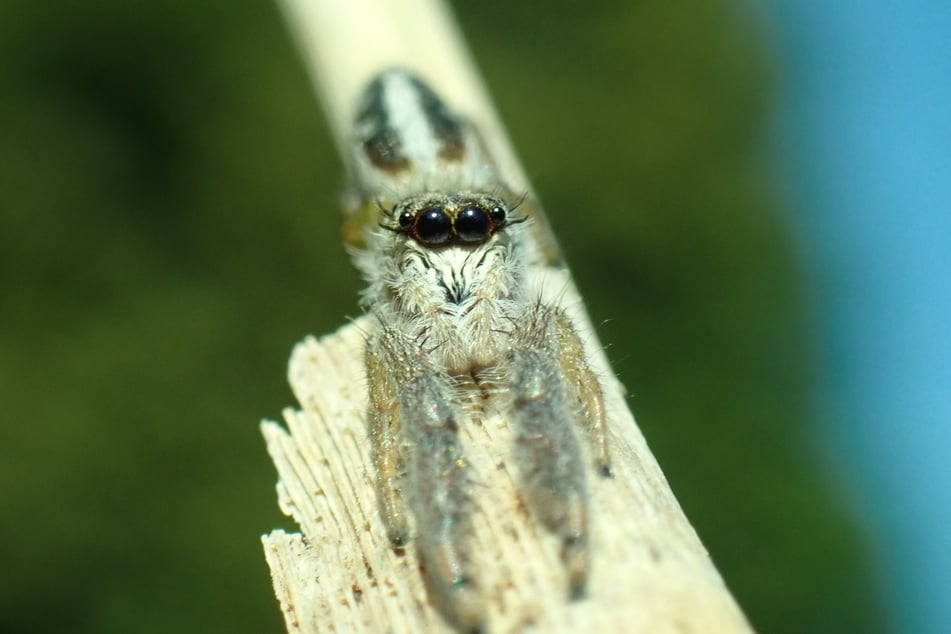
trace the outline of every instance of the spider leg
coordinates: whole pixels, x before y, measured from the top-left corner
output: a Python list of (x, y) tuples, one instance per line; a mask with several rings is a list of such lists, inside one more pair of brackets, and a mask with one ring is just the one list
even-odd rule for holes
[(557, 309), (553, 315), (554, 336), (557, 342), (557, 359), (563, 375), (582, 405), (582, 426), (586, 431), (593, 450), (595, 466), (603, 477), (613, 477), (608, 447), (605, 409), (602, 388), (594, 372), (587, 363), (582, 341), (565, 313)]
[(471, 505), (468, 493), (469, 478), (468, 467), (457, 431), (456, 409), (449, 398), (448, 386), (440, 375), (424, 374), (402, 386), (400, 399), (402, 414), (408, 425), (408, 438), (413, 447), (409, 473), (412, 506), (417, 528), (416, 540), (418, 556), (424, 567), (424, 578), (434, 603), (454, 622), (460, 624), (465, 631), (481, 631), (484, 627), (484, 610), (474, 581), (471, 547)]
[(575, 429), (579, 425), (591, 436), (597, 465), (602, 474), (610, 473), (605, 433), (603, 401), (599, 383), (584, 359), (582, 344), (568, 318), (559, 310), (536, 303), (519, 319), (513, 334), (513, 345), (508, 362), (511, 375), (512, 409), (516, 433), (515, 456), (528, 505), (545, 526), (561, 539), (563, 560), (568, 574), (570, 596), (577, 598), (585, 594), (589, 563), (588, 490), (582, 453)]
[(404, 470), (402, 456), (402, 439), (395, 379), (386, 360), (390, 356), (382, 345), (383, 337), (374, 334), (367, 340), (365, 356), (367, 370), (369, 403), (368, 414), (371, 460), (375, 468), (375, 484), (380, 513), (390, 542), (395, 547), (403, 547), (409, 539), (409, 529), (405, 506), (401, 495), (400, 484)]
[[(472, 507), (468, 493), (469, 469), (458, 434), (459, 409), (454, 402), (451, 378), (424, 361), (418, 347), (394, 329), (384, 329), (367, 355), (370, 382), (371, 438), (381, 512), (391, 538), (396, 535), (404, 542), (408, 533), (403, 499), (408, 503), (415, 522), (415, 543), (429, 595), (436, 608), (450, 621), (466, 632), (484, 631), (485, 610), (474, 579), (470, 541)], [(404, 461), (406, 466), (404, 477), (399, 467)], [(405, 452), (405, 461), (398, 457)]]
[(556, 361), (544, 352), (522, 348), (513, 351), (510, 360), (512, 373), (513, 413), (516, 430), (515, 456), (526, 500), (530, 508), (543, 524), (562, 540), (562, 557), (568, 573), (570, 593), (573, 597), (583, 596), (589, 567), (587, 547), (588, 527), (587, 490), (581, 452), (566, 405), (565, 392)]

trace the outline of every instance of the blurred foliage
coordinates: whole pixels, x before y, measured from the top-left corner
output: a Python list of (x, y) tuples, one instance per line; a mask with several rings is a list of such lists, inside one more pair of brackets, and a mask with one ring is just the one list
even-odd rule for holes
[[(290, 348), (307, 333), (328, 333), (356, 313), (358, 281), (339, 242), (337, 197), (343, 174), (298, 59), (274, 6), (263, 1), (40, 3), (9, 0), (0, 6), (0, 392), (3, 416), (0, 432), (0, 629), (9, 632), (275, 632), (283, 628), (257, 536), (288, 521), (276, 511), (273, 471), (255, 423), (293, 403), (284, 371)], [(646, 0), (585, 5), (570, 2), (512, 3), (496, 1), (457, 6), (479, 61), (561, 240), (646, 436), (701, 537), (756, 628), (765, 632), (881, 632), (881, 609), (859, 526), (818, 456), (809, 406), (815, 359), (810, 346), (807, 297), (761, 145), (777, 79), (761, 26), (727, 0), (674, 2)]]

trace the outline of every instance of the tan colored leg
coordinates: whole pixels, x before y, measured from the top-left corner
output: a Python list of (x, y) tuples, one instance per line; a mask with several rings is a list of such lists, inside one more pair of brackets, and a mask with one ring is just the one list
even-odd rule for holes
[(558, 362), (564, 376), (569, 385), (574, 387), (583, 409), (583, 425), (593, 448), (595, 465), (602, 476), (611, 478), (612, 474), (607, 439), (607, 429), (603, 393), (600, 382), (587, 362), (582, 341), (567, 317), (562, 311), (556, 311), (554, 323), (558, 348)]

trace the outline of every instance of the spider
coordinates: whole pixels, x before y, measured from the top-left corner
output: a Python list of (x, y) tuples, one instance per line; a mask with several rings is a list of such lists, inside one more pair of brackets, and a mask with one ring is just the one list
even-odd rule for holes
[(370, 451), (380, 515), (392, 546), (401, 548), (413, 538), (431, 600), (444, 617), (463, 632), (484, 630), (484, 611), (469, 538), (471, 531), (471, 480), (459, 429), (471, 417), (466, 405), (488, 385), (515, 431), (514, 455), (521, 490), (533, 517), (559, 538), (571, 598), (583, 597), (589, 572), (588, 496), (585, 463), (576, 428), (590, 441), (596, 469), (603, 476), (610, 476), (602, 386), (587, 362), (576, 326), (558, 303), (544, 301), (531, 272), (540, 268), (561, 266), (542, 236), (538, 210), (506, 188), (472, 125), (452, 111), (425, 83), (405, 69), (391, 69), (376, 76), (364, 91), (355, 120), (346, 236), (353, 247), (354, 261), (368, 284), (361, 302), (373, 319), (365, 346)]

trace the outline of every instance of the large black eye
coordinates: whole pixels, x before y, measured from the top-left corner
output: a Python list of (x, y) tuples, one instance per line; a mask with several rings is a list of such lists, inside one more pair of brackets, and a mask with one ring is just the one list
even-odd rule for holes
[(444, 211), (440, 208), (431, 208), (423, 211), (417, 217), (415, 228), (415, 236), (423, 243), (429, 245), (438, 245), (448, 242), (451, 237), (452, 223), (450, 219)]
[(458, 215), (455, 221), (455, 225), (456, 232), (460, 240), (464, 242), (479, 242), (485, 239), (489, 234), (491, 227), (491, 222), (489, 216), (485, 210), (479, 207), (474, 206), (470, 206), (463, 209)]

